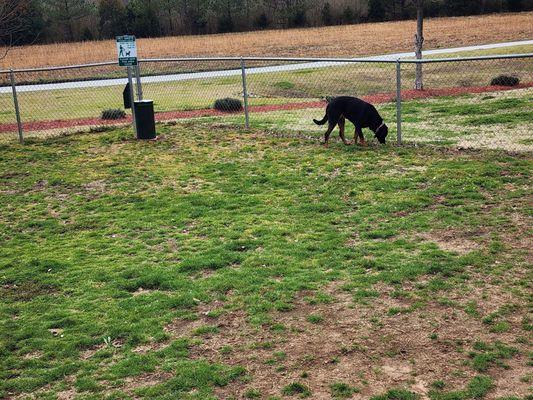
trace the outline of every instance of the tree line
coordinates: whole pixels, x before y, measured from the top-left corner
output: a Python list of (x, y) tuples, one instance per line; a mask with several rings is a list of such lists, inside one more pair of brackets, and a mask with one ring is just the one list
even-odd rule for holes
[[(142, 37), (157, 37), (162, 36), (208, 34), (268, 29), (352, 24), (365, 22), (410, 19), (416, 17), (416, 0), (0, 0), (0, 21), (4, 27), (0, 31), (0, 45), (61, 42), (101, 39), (107, 39), (127, 33)], [(425, 15), (429, 17), (471, 15), (488, 13), (528, 11), (533, 9), (532, 0), (424, 0)], [(2, 19), (2, 14), (12, 9), (7, 18)]]

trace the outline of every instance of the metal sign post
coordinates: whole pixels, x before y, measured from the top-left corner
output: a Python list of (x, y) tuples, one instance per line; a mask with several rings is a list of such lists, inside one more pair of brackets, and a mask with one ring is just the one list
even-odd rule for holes
[(143, 95), (141, 79), (141, 76), (140, 67), (138, 63), (135, 68), (136, 81), (137, 97), (138, 101), (142, 101), (143, 99)]
[[(131, 104), (132, 116), (134, 133), (136, 138), (138, 137), (137, 127), (135, 113), (135, 104), (134, 93), (132, 89), (129, 90)], [(128, 79), (129, 87), (133, 89), (133, 78), (132, 67), (128, 65), (127, 69), (128, 75)]]

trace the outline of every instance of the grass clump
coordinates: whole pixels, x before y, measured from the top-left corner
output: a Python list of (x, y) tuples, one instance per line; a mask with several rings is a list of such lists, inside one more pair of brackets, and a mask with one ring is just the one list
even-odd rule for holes
[(444, 384), (440, 385), (432, 385), (434, 389), (430, 391), (429, 395), (432, 400), (470, 400), (483, 399), (493, 387), (493, 382), (491, 378), (487, 376), (481, 375), (473, 378), (467, 385), (466, 389), (457, 391), (443, 392)]
[(474, 344), (474, 351), (469, 352), (469, 357), (472, 359), (471, 364), (474, 369), (479, 372), (484, 372), (488, 370), (488, 368), (494, 365), (507, 369), (507, 365), (502, 361), (511, 358), (518, 353), (517, 349), (499, 342), (497, 342), (492, 345), (479, 341)]
[(401, 389), (391, 389), (386, 393), (382, 395), (371, 397), (371, 400), (419, 400), (419, 395), (413, 392)]
[(258, 399), (261, 397), (261, 393), (258, 389), (250, 388), (252, 389), (248, 389), (245, 393), (245, 398), (248, 399)]
[(282, 388), (282, 394), (286, 396), (298, 396), (301, 398), (306, 398), (310, 396), (311, 392), (309, 388), (303, 384), (302, 384), (298, 382), (294, 382)]
[(316, 314), (312, 314), (307, 317), (307, 321), (311, 323), (316, 324), (321, 323), (324, 319), (325, 318), (321, 315)]
[(351, 386), (345, 383), (339, 382), (337, 382), (330, 385), (331, 393), (332, 397), (335, 399), (346, 399), (350, 398), (354, 394), (360, 391), (356, 388)]

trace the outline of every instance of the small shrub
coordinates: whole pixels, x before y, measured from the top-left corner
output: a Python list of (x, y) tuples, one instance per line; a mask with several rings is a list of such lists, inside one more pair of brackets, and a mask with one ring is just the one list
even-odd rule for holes
[(515, 86), (519, 84), (520, 83), (519, 78), (512, 76), (501, 75), (492, 79), (491, 84), (493, 86)]
[(215, 101), (214, 105), (214, 109), (224, 112), (233, 112), (240, 111), (244, 108), (243, 107), (241, 100), (237, 99), (229, 98), (225, 98), (223, 99), (219, 99)]
[(115, 120), (122, 119), (126, 118), (126, 114), (124, 110), (120, 109), (107, 109), (103, 111), (102, 110), (101, 119), (108, 120)]

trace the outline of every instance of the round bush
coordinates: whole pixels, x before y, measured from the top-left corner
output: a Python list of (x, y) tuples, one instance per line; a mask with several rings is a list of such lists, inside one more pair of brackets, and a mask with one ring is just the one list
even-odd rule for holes
[(244, 108), (243, 107), (241, 100), (237, 99), (229, 98), (225, 98), (223, 99), (219, 99), (215, 101), (214, 105), (214, 109), (224, 112), (233, 112), (240, 111)]
[(126, 118), (126, 112), (120, 109), (107, 109), (103, 111), (101, 115), (101, 119), (108, 120), (114, 120)]
[(491, 84), (493, 86), (515, 86), (519, 84), (520, 83), (519, 78), (512, 76), (501, 75), (492, 79)]

